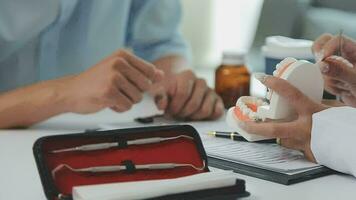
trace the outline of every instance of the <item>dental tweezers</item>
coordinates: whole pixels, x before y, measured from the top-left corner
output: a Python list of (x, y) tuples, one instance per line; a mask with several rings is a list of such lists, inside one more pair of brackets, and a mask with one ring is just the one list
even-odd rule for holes
[(127, 145), (140, 145), (158, 143), (170, 140), (176, 140), (174, 139), (184, 138), (192, 140), (194, 140), (194, 138), (189, 136), (183, 135), (178, 135), (180, 136), (172, 137), (156, 137), (140, 139), (133, 140), (129, 140), (124, 144), (119, 143), (121, 142), (102, 143), (83, 145), (70, 148), (60, 149), (51, 151), (51, 153), (61, 153), (65, 152), (82, 151), (87, 151), (102, 150), (111, 148), (116, 147), (123, 147)]

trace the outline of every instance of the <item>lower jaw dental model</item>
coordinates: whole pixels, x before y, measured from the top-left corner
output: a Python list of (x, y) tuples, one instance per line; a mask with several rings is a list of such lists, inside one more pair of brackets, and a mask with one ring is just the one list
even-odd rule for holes
[[(295, 116), (295, 111), (285, 98), (281, 97), (277, 93), (270, 90), (266, 96), (266, 100), (262, 98), (247, 96), (240, 97), (237, 101), (236, 106), (232, 107), (228, 110), (226, 120), (228, 125), (247, 140), (251, 142), (269, 139), (271, 138), (250, 133), (239, 127), (238, 122), (241, 121), (261, 121), (261, 124), (267, 120), (270, 121), (276, 121), (287, 120)], [(275, 70), (273, 76), (284, 79), (294, 86), (311, 99), (317, 102), (321, 102), (324, 88), (324, 83), (322, 75), (318, 66), (307, 61), (303, 60), (297, 60), (293, 58), (286, 58), (277, 65)]]

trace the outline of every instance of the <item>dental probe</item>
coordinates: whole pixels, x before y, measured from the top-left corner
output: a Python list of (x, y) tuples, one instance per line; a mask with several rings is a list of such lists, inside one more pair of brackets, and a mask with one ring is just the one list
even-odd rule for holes
[[(107, 149), (115, 147), (124, 147), (127, 145), (126, 144), (122, 144), (119, 142), (113, 142), (109, 143), (105, 143), (91, 144), (78, 146), (70, 148), (55, 150), (51, 151), (51, 153), (59, 153), (77, 151), (90, 151)], [(174, 139), (184, 138), (192, 140), (194, 140), (194, 138), (189, 136), (183, 135), (179, 135), (181, 136), (163, 138), (165, 137), (156, 137), (140, 139), (126, 141), (128, 146), (131, 145), (140, 145), (158, 143), (170, 140), (176, 140)]]
[[(74, 172), (88, 172), (93, 173), (110, 172), (114, 172), (125, 171), (129, 170), (126, 165), (120, 165), (100, 166), (84, 168), (74, 168), (66, 164), (61, 164), (52, 170), (52, 175), (54, 179), (56, 174), (56, 173), (61, 170), (61, 169), (66, 168)], [(192, 164), (188, 164), (170, 163), (147, 164), (138, 165), (134, 165), (134, 169), (137, 170), (155, 170), (172, 169), (180, 167), (190, 167), (198, 171), (200, 171), (204, 170), (206, 166), (205, 161), (203, 161), (203, 166), (199, 167), (196, 166)]]
[(341, 56), (342, 56), (343, 41), (343, 37), (342, 39), (343, 34), (343, 30), (341, 29), (339, 33), (339, 41), (338, 50), (338, 54), (336, 55)]
[[(338, 49), (337, 56), (343, 57), (342, 56), (343, 38), (342, 39), (343, 34), (343, 30), (341, 29), (340, 29), (339, 34), (339, 40)], [(341, 95), (336, 95), (336, 100), (341, 101), (342, 101), (341, 97), (339, 96)]]

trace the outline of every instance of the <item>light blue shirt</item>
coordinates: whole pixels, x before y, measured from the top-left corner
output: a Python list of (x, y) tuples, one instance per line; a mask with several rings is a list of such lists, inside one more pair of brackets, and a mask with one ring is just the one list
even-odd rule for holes
[(92, 66), (118, 49), (127, 47), (132, 48), (135, 54), (150, 62), (166, 55), (176, 54), (187, 57), (187, 49), (179, 30), (179, 26), (181, 15), (181, 9), (179, 0), (0, 0), (0, 91), (12, 89), (42, 80), (52, 79), (57, 77), (80, 72)]

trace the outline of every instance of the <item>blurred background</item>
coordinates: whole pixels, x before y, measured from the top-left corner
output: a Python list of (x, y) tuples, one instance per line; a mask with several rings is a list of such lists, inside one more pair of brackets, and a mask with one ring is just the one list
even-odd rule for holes
[[(181, 0), (183, 11), (181, 30), (191, 49), (193, 55), (191, 66), (198, 76), (204, 78), (211, 87), (223, 98), (225, 106), (228, 107), (235, 103), (238, 97), (250, 95), (264, 97), (266, 93), (266, 88), (250, 74), (255, 72), (266, 72), (267, 66), (267, 59), (262, 53), (262, 48), (267, 37), (276, 35), (299, 39), (310, 40), (309, 46), (305, 50), (309, 51), (311, 59), (299, 58), (294, 55), (287, 55), (300, 59), (306, 59), (313, 62), (313, 56), (310, 49), (313, 40), (324, 33), (339, 34), (341, 29), (345, 35), (356, 38), (356, 0)], [(223, 52), (230, 51), (241, 52), (246, 55), (244, 65), (249, 71), (249, 75), (235, 67), (219, 71), (223, 65)], [(280, 57), (269, 64), (273, 68), (284, 56)], [(324, 93), (324, 98), (333, 99), (332, 95)], [(216, 81), (220, 75), (220, 81)]]
[(280, 35), (295, 38), (301, 38), (313, 40), (326, 31), (337, 35), (341, 28), (345, 34), (355, 38), (356, 34), (356, 1), (352, 0), (247, 0), (182, 0), (183, 9), (184, 17), (183, 15), (182, 31), (184, 36), (191, 46), (193, 57), (193, 65), (196, 71), (200, 71), (202, 75), (211, 69), (215, 68), (220, 64), (223, 50), (234, 50), (244, 52), (249, 52), (247, 59), (247, 67), (252, 71), (263, 71), (263, 59), (260, 52), (261, 47), (264, 43), (265, 37), (273, 35)]

